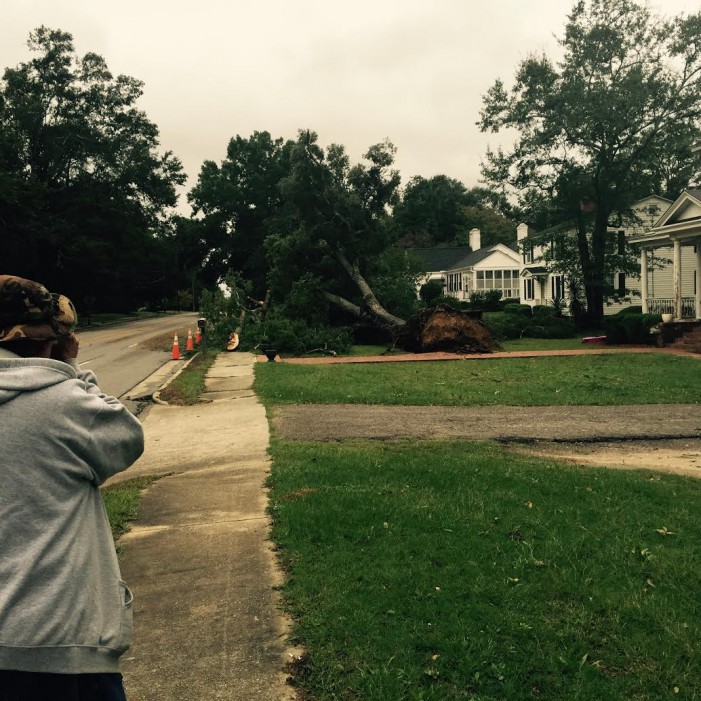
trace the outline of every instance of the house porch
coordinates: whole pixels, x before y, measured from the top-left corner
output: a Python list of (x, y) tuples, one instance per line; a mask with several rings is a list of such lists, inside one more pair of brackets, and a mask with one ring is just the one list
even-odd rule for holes
[[(638, 241), (641, 245), (640, 254), (642, 309), (644, 313), (672, 314), (675, 320), (694, 319), (701, 321), (701, 236), (693, 238), (680, 238), (676, 237), (666, 240), (655, 237), (654, 240)], [(650, 297), (648, 291), (648, 278), (651, 267), (651, 261), (648, 256), (648, 251), (654, 252), (655, 248), (668, 246), (673, 245), (673, 297)], [(695, 290), (694, 296), (682, 295), (682, 258), (681, 251), (683, 246), (693, 246), (695, 251), (694, 260), (695, 264), (693, 274)]]

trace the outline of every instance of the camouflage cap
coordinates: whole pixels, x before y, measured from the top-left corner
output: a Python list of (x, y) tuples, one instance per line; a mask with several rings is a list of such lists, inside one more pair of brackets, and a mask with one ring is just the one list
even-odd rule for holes
[(74, 330), (77, 323), (77, 313), (71, 301), (66, 296), (50, 293), (42, 284), (23, 278), (10, 275), (0, 275), (0, 343), (21, 339), (42, 340), (50, 340), (69, 335)]

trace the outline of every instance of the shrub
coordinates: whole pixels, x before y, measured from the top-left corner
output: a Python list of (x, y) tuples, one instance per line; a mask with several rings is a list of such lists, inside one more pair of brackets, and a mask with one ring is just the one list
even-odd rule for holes
[(508, 314), (519, 314), (523, 316), (532, 316), (532, 309), (529, 305), (516, 303), (511, 303), (503, 305), (503, 311)]
[(292, 320), (270, 312), (267, 317), (260, 323), (247, 326), (245, 330), (246, 345), (251, 348), (274, 348), (281, 352), (297, 355), (301, 355), (316, 349), (322, 349), (339, 353), (348, 353), (352, 344), (352, 333), (347, 327), (309, 326), (302, 320)]
[(642, 314), (642, 306), (638, 305), (624, 308), (617, 312), (615, 316), (638, 315)]
[(495, 338), (500, 341), (522, 338), (522, 337), (547, 339), (552, 338), (569, 338), (575, 336), (575, 327), (572, 320), (553, 316), (536, 318), (519, 313), (506, 312), (500, 313), (491, 313), (485, 316), (485, 322)]
[(501, 308), (501, 290), (488, 290), (483, 292), (474, 292), (470, 294), (470, 304), (473, 309), (480, 309), (484, 311), (499, 311)]
[(575, 327), (573, 322), (569, 319), (552, 316), (548, 317), (534, 318), (523, 335), (532, 338), (554, 339), (569, 338), (575, 336)]
[(490, 313), (484, 316), (483, 320), (491, 332), (496, 341), (501, 341), (522, 338), (530, 322), (530, 318), (520, 314), (500, 312), (501, 313)]
[(606, 333), (606, 341), (610, 344), (649, 344), (654, 342), (654, 335), (650, 333), (650, 329), (661, 322), (661, 314), (637, 314), (628, 312), (624, 314), (619, 313), (604, 318), (604, 329)]
[(434, 301), (429, 305), (427, 304), (426, 306), (432, 306), (443, 305), (448, 306), (454, 309), (459, 309), (461, 310), (465, 308), (466, 304), (465, 302), (451, 296), (441, 296), (433, 300)]
[(554, 307), (546, 305), (535, 305), (532, 309), (532, 314), (534, 318), (542, 319), (548, 317), (553, 317), (556, 315), (556, 311)]
[(426, 306), (432, 306), (440, 302), (437, 301), (443, 296), (443, 283), (439, 280), (431, 280), (422, 285), (419, 291), (419, 296)]

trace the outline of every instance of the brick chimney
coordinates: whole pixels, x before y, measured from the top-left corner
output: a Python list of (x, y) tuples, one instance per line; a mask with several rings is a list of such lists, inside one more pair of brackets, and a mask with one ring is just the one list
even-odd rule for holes
[(517, 240), (519, 243), (527, 237), (528, 233), (528, 224), (522, 223), (517, 226), (516, 230), (517, 234)]
[(469, 245), (473, 252), (479, 250), (481, 247), (481, 233), (479, 228), (473, 228), (469, 233)]

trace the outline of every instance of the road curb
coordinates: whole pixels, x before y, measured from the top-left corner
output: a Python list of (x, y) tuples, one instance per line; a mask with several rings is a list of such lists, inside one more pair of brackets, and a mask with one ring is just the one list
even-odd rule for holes
[(161, 391), (167, 387), (173, 380), (179, 376), (200, 353), (199, 350), (190, 358), (174, 373), (153, 393), (151, 399), (154, 403), (165, 406), (171, 406), (171, 404), (166, 401), (161, 399), (160, 396)]

